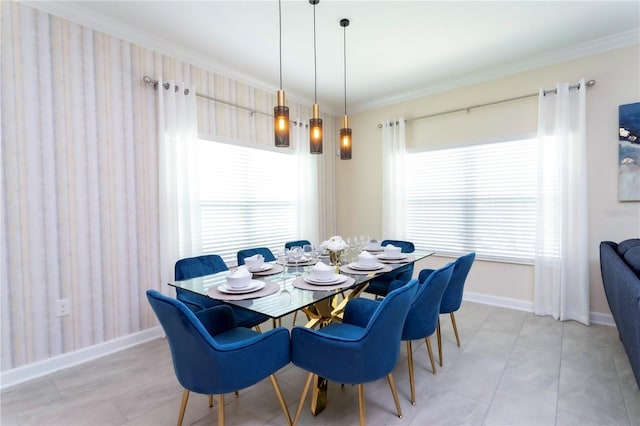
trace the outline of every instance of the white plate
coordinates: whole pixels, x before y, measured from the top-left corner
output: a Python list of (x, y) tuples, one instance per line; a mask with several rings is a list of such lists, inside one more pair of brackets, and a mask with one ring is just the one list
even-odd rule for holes
[(251, 280), (250, 284), (247, 286), (239, 289), (231, 288), (228, 284), (224, 283), (218, 286), (217, 289), (223, 293), (234, 294), (239, 294), (248, 293), (260, 290), (265, 287), (266, 283), (264, 281), (256, 280)]
[(263, 272), (272, 269), (274, 265), (270, 263), (264, 263), (260, 268), (256, 270), (252, 270), (248, 268), (247, 269), (251, 272)]
[(384, 251), (384, 249), (380, 247), (378, 248), (365, 248), (365, 250), (369, 252), (373, 252), (378, 253)]
[(309, 276), (304, 277), (304, 281), (311, 284), (318, 285), (334, 285), (339, 284), (347, 280), (349, 278), (345, 275), (337, 275), (330, 281), (318, 281), (314, 280)]
[(398, 256), (387, 256), (384, 254), (381, 254), (377, 255), (378, 258), (384, 260), (399, 260), (404, 259), (408, 257), (406, 254), (402, 254)]
[(358, 270), (367, 271), (371, 271), (383, 268), (385, 266), (379, 263), (376, 263), (372, 265), (361, 265), (360, 263), (354, 262), (355, 263), (350, 263), (348, 266), (353, 269)]
[(312, 273), (306, 276), (311, 280), (315, 282), (328, 282), (336, 280), (336, 277), (339, 277), (340, 275), (334, 273), (332, 277), (328, 279), (321, 279), (312, 277)]

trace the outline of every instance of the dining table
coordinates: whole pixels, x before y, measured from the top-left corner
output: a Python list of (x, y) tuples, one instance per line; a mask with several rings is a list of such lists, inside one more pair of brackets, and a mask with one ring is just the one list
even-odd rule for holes
[[(320, 261), (328, 262), (327, 258), (320, 256), (316, 258), (303, 258), (295, 262), (266, 262), (259, 272), (252, 272), (252, 281), (256, 289), (248, 293), (236, 292), (226, 286), (228, 276), (235, 268), (218, 273), (185, 280), (169, 282), (171, 286), (215, 299), (231, 305), (270, 317), (274, 324), (283, 317), (298, 311), (304, 312), (307, 317), (306, 327), (313, 328), (321, 327), (335, 321), (340, 321), (347, 303), (354, 298), (360, 296), (372, 279), (390, 273), (399, 268), (416, 262), (434, 254), (432, 251), (418, 249), (413, 252), (404, 254), (399, 259), (389, 259), (377, 253), (378, 261), (382, 266), (374, 270), (363, 270), (355, 269), (354, 261), (358, 258), (358, 251), (348, 252), (343, 255), (339, 265), (331, 265), (339, 276), (340, 282), (318, 284), (311, 281), (310, 276), (313, 265)], [(326, 407), (326, 398), (327, 386), (326, 379), (318, 378), (313, 389), (311, 411), (315, 416)]]

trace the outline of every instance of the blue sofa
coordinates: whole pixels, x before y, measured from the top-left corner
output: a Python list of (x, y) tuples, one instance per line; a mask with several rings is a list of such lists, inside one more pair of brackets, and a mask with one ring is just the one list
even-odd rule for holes
[(605, 293), (623, 345), (629, 359), (637, 382), (640, 388), (640, 238), (623, 241), (619, 244), (604, 240), (600, 245), (600, 264)]

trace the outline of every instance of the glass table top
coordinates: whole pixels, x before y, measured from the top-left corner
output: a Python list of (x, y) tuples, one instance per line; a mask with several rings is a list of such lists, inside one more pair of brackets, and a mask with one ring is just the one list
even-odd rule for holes
[[(362, 274), (344, 274), (354, 279), (354, 283), (351, 287), (334, 290), (327, 290), (318, 285), (318, 290), (306, 290), (294, 287), (293, 283), (297, 278), (306, 276), (310, 273), (312, 265), (300, 266), (286, 266), (283, 271), (273, 275), (263, 276), (254, 275), (253, 279), (276, 283), (279, 287), (278, 291), (269, 295), (252, 299), (238, 300), (231, 300), (217, 299), (226, 303), (266, 315), (272, 318), (278, 318), (364, 284), (376, 277), (389, 273), (398, 268), (415, 262), (434, 254), (434, 251), (416, 250), (404, 261), (400, 263), (385, 263), (393, 269), (389, 272)], [(224, 271), (219, 273), (186, 280), (170, 282), (169, 285), (209, 297), (208, 289), (226, 283), (226, 278), (230, 271)], [(344, 259), (343, 264), (348, 264), (348, 259)]]

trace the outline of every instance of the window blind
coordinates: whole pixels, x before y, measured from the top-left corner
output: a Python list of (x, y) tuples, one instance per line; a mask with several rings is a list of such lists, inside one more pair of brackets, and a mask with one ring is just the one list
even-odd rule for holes
[(281, 153), (201, 139), (199, 149), (201, 226), (203, 253), (214, 253), (220, 255), (228, 265), (236, 265), (236, 252), (241, 249), (255, 247), (268, 247), (273, 251), (284, 248), (284, 242), (297, 238), (297, 187), (291, 173), (295, 168), (295, 157), (289, 153)]
[(432, 249), (439, 253), (457, 255), (475, 250), (478, 256), (508, 261), (532, 262), (534, 258), (536, 214), (537, 139), (527, 139), (407, 154), (408, 187), (407, 192), (407, 235), (416, 245)]

